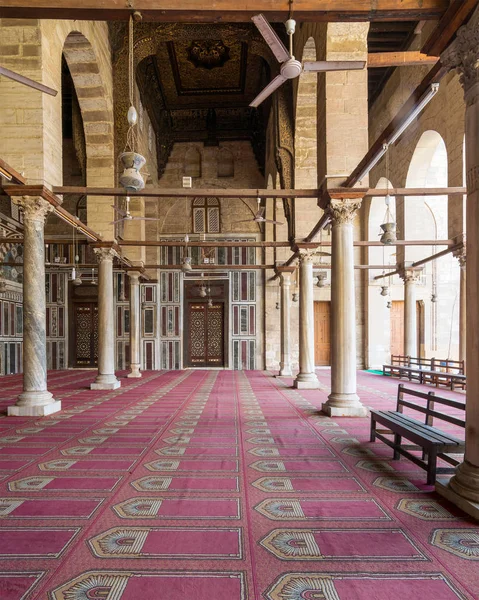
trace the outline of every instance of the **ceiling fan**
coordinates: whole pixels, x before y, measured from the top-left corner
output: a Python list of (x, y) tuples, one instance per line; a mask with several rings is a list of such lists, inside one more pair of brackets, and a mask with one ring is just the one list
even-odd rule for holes
[(296, 60), (293, 54), (293, 35), (295, 31), (296, 21), (292, 19), (288, 19), (285, 24), (287, 33), (289, 37), (289, 52), (279, 37), (263, 15), (259, 14), (251, 18), (278, 61), (281, 65), (280, 70), (280, 74), (276, 76), (250, 104), (249, 107), (256, 107), (260, 104), (287, 80), (296, 78), (303, 72), (320, 72), (346, 70), (360, 70), (364, 69), (366, 65), (366, 61), (306, 61), (302, 64), (300, 61)]
[(118, 215), (120, 215), (120, 218), (114, 221), (110, 222), (110, 224), (117, 224), (121, 222), (134, 221), (132, 220), (139, 221), (143, 220), (148, 221), (155, 221), (162, 220), (157, 218), (151, 217), (145, 217), (135, 216), (131, 215), (129, 205), (130, 201), (130, 197), (126, 195), (125, 201), (126, 199), (126, 205), (125, 210), (115, 207), (117, 206), (111, 205), (111, 206)]
[(254, 215), (252, 219), (248, 219), (234, 222), (235, 224), (255, 222), (258, 223), (267, 223), (279, 225), (283, 225), (283, 223), (277, 221), (264, 218), (264, 213), (265, 215), (266, 208), (260, 206), (261, 199), (258, 196), (257, 200), (258, 204), (258, 210)]

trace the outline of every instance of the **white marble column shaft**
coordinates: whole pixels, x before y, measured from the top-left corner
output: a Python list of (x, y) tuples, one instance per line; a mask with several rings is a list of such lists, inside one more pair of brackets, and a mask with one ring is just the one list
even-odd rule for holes
[(332, 245), (331, 308), (331, 392), (326, 403), (322, 407), (323, 412), (333, 417), (346, 416), (365, 416), (367, 411), (361, 403), (357, 394), (356, 330), (356, 314), (353, 233), (353, 218), (361, 204), (361, 200), (347, 201), (340, 201), (332, 200), (329, 209), (332, 220)]
[(315, 373), (314, 354), (314, 308), (313, 275), (313, 256), (311, 251), (300, 251), (299, 266), (299, 372), (294, 382), (294, 387), (298, 389), (319, 389), (319, 383)]
[(467, 195), (466, 210), (466, 308), (467, 330), (472, 333), (466, 339), (467, 385), (465, 444), (465, 453), (463, 462), (457, 467), (455, 474), (448, 483), (439, 481), (436, 486), (437, 491), (479, 520), (479, 344), (478, 340), (479, 322), (479, 134), (479, 9), (478, 7), (467, 25), (460, 28), (454, 41), (440, 58), (445, 67), (455, 68), (459, 71), (461, 83), (464, 89), (466, 106), (465, 117), (465, 150)]
[(416, 292), (417, 275), (412, 271), (407, 271), (402, 275), (404, 282), (404, 355), (412, 357), (418, 357), (417, 344), (417, 325)]
[(98, 374), (94, 383), (91, 384), (91, 389), (100, 390), (107, 390), (120, 388), (120, 384), (115, 375), (115, 350), (114, 346), (115, 340), (114, 317), (113, 276), (113, 259), (118, 254), (111, 248), (94, 248), (99, 263), (98, 276)]
[(290, 323), (291, 319), (290, 310), (291, 273), (287, 272), (283, 272), (280, 276), (281, 296), (281, 329), (280, 333), (281, 353), (280, 369), (279, 374), (281, 376), (292, 376), (291, 365), (291, 351), (290, 328)]
[(23, 310), (23, 393), (19, 395), (16, 405), (8, 407), (8, 416), (45, 416), (61, 410), (61, 402), (54, 400), (52, 395), (47, 389), (46, 328), (45, 262), (44, 249), (44, 227), (46, 218), (53, 206), (41, 197), (31, 197), (25, 196), (14, 200), (22, 209), (24, 217)]
[(130, 372), (126, 377), (133, 378), (141, 378), (140, 365), (140, 288), (139, 281), (141, 273), (136, 271), (132, 272), (128, 272), (130, 284)]
[(464, 362), (465, 368), (467, 363), (467, 311), (466, 307), (467, 287), (466, 260), (465, 256), (460, 259), (460, 280), (459, 303), (459, 360)]

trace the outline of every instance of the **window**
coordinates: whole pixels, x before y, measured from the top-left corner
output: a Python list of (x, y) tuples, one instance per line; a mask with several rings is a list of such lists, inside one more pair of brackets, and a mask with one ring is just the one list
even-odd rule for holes
[(220, 223), (220, 203), (218, 198), (196, 198), (193, 201), (192, 211), (193, 227), (193, 233), (220, 233), (221, 228)]

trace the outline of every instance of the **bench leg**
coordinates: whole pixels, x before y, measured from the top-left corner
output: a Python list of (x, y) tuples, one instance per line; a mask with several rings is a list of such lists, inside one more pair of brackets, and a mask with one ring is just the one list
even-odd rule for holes
[(376, 421), (372, 418), (371, 417), (370, 434), (370, 442), (375, 442), (376, 437), (375, 432), (376, 434)]
[[(402, 437), (398, 434), (394, 434), (394, 442), (395, 446), (400, 446)], [(400, 453), (395, 449), (394, 448), (393, 459), (394, 460), (399, 460), (400, 458)]]
[(436, 480), (437, 458), (437, 448), (432, 448), (428, 454), (427, 471), (427, 485), (434, 485)]

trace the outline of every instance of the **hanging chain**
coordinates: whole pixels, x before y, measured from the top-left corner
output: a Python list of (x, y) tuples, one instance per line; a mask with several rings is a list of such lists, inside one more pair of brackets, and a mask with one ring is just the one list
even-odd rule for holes
[[(128, 83), (129, 105), (130, 107), (134, 106), (134, 95), (135, 90), (134, 85), (134, 21), (133, 16), (130, 16), (128, 34)], [(129, 123), (126, 139), (125, 151), (129, 150), (135, 152), (136, 140), (135, 126)]]

